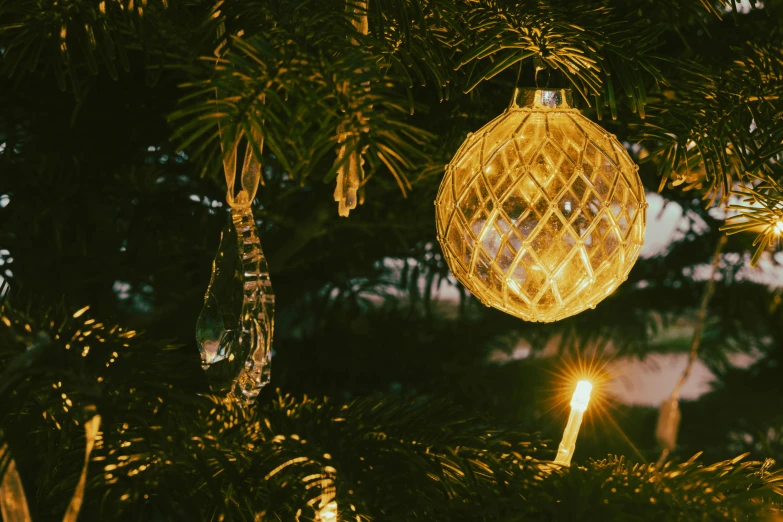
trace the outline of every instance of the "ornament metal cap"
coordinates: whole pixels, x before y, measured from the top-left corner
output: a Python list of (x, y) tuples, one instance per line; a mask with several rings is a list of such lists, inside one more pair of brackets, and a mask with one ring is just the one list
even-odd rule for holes
[(573, 101), (573, 97), (571, 89), (550, 89), (528, 88), (515, 88), (514, 94), (511, 101), (510, 108), (520, 108), (524, 107), (538, 109), (569, 109), (574, 107)]

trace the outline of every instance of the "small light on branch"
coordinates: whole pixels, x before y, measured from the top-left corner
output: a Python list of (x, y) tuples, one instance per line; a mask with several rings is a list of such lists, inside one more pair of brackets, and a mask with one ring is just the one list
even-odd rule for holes
[(571, 411), (567, 425), (564, 432), (562, 440), (559, 446), (555, 462), (560, 465), (569, 466), (575, 449), (576, 442), (584, 413), (586, 410), (589, 402), (592, 389), (591, 383), (583, 380), (578, 382), (571, 401)]
[(317, 520), (320, 522), (337, 522), (338, 518), (338, 506), (336, 501), (332, 500), (321, 507), (319, 511)]

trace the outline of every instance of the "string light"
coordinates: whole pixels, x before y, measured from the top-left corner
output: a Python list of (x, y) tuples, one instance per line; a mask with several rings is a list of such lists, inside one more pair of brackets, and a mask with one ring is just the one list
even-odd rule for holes
[(584, 380), (578, 382), (571, 401), (571, 410), (567, 424), (554, 462), (564, 466), (570, 466), (583, 416), (589, 403), (592, 386), (590, 382)]
[(711, 266), (711, 274), (703, 293), (693, 335), (687, 364), (680, 378), (676, 384), (669, 399), (664, 401), (661, 405), (655, 433), (657, 441), (662, 450), (661, 454), (655, 466), (660, 469), (664, 464), (669, 455), (676, 447), (681, 414), (679, 408), (679, 398), (681, 390), (687, 380), (698, 357), (703, 331), (707, 319), (709, 304), (716, 289), (716, 280), (722, 256), (722, 251), (727, 241), (727, 235), (721, 235), (717, 243)]
[(320, 522), (337, 522), (338, 518), (338, 506), (336, 501), (333, 500), (320, 507), (317, 520)]

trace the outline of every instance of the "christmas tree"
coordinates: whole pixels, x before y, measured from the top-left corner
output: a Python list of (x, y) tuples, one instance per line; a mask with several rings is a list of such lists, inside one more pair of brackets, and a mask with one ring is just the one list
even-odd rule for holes
[[(779, 520), (783, 475), (773, 462), (783, 454), (783, 316), (779, 244), (783, 229), (783, 6), (778, 0), (547, 1), (463, 0), (68, 0), (0, 0), (0, 513), (4, 522), (56, 520), (371, 521)], [(493, 142), (478, 129), (511, 110), (548, 113), (537, 128), (527, 119)], [(536, 184), (537, 197), (520, 204), (527, 218), (511, 216), (512, 190), (504, 182)], [(560, 109), (579, 130), (580, 145), (569, 150), (553, 118)], [(507, 178), (491, 178), (502, 139), (518, 148), (499, 164)], [(226, 337), (217, 316), (259, 329)], [(472, 177), (453, 201), (439, 187), (458, 183), (463, 171)], [(581, 379), (593, 384), (589, 402), (573, 392)], [(567, 421), (577, 446), (557, 447)], [(519, 100), (524, 87), (540, 94), (528, 108)], [(585, 277), (569, 265), (584, 256)], [(571, 176), (554, 190), (555, 171)], [(556, 250), (573, 233), (574, 250)], [(501, 267), (508, 246), (514, 270)], [(495, 223), (499, 244), (486, 239)], [(532, 291), (536, 268), (546, 271)], [(231, 392), (217, 384), (228, 375)]]

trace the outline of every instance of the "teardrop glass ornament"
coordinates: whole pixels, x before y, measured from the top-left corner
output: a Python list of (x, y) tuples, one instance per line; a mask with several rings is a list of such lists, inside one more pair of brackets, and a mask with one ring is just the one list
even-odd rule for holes
[(198, 319), (196, 333), (202, 364), (214, 393), (228, 396), (246, 404), (252, 403), (265, 385), (270, 382), (271, 346), (273, 334), (275, 300), (269, 276), (267, 262), (262, 250), (251, 208), (233, 208), (222, 234), (219, 248), (213, 262), (212, 272), (203, 307)]

